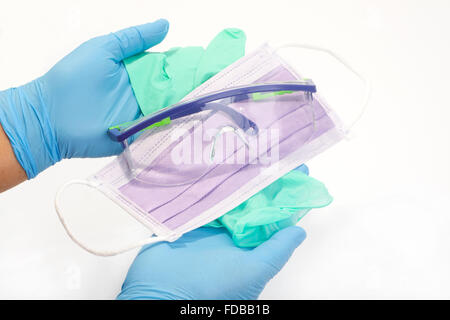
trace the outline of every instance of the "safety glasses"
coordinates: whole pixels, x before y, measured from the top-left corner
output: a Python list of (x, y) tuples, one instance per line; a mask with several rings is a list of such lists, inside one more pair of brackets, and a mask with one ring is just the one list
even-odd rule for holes
[[(200, 96), (194, 99), (178, 103), (130, 123), (126, 123), (109, 128), (108, 133), (111, 139), (123, 145), (124, 151), (122, 155), (130, 173), (141, 183), (173, 186), (191, 183), (203, 177), (217, 164), (226, 164), (230, 166), (242, 166), (261, 161), (277, 161), (276, 148), (279, 143), (280, 134), (283, 130), (280, 119), (292, 117), (291, 122), (304, 130), (307, 138), (313, 135), (315, 118), (313, 104), (313, 95), (316, 91), (316, 85), (310, 80), (299, 80), (301, 81), (263, 83), (234, 87)], [(128, 143), (135, 139), (133, 145)]]

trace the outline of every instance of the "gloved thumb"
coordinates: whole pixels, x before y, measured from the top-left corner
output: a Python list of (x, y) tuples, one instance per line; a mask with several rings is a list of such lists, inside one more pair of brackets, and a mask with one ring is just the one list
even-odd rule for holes
[(113, 53), (116, 60), (119, 61), (137, 54), (146, 50), (151, 47), (156, 45), (164, 39), (169, 29), (169, 22), (164, 19), (160, 19), (154, 22), (128, 28), (119, 31), (111, 34), (113, 45)]
[(279, 231), (268, 240), (252, 250), (251, 254), (260, 261), (264, 262), (269, 266), (273, 267), (273, 271), (278, 272), (286, 263), (294, 251), (303, 241), (306, 237), (306, 232), (300, 227), (296, 226), (292, 226)]

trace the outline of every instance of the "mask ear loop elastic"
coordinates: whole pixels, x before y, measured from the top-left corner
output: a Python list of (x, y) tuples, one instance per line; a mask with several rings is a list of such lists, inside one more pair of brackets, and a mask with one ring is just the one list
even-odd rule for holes
[(119, 249), (113, 250), (97, 250), (92, 248), (81, 241), (71, 232), (63, 216), (62, 212), (63, 212), (60, 200), (62, 194), (69, 186), (74, 185), (82, 185), (87, 186), (92, 188), (96, 188), (96, 185), (88, 181), (84, 180), (72, 180), (62, 186), (57, 192), (54, 201), (55, 209), (57, 213), (59, 219), (69, 237), (77, 244), (82, 248), (87, 251), (95, 255), (100, 256), (113, 256), (148, 244), (170, 240), (168, 238), (160, 236), (152, 237), (136, 241), (126, 246)]
[(319, 51), (326, 53), (334, 58), (343, 65), (360, 79), (363, 83), (365, 87), (364, 94), (361, 106), (361, 111), (356, 117), (345, 129), (345, 133), (347, 134), (361, 118), (367, 109), (368, 103), (370, 99), (371, 91), (371, 86), (370, 82), (363, 74), (359, 72), (354, 68), (342, 57), (336, 53), (329, 49), (318, 46), (309, 45), (297, 43), (287, 43), (275, 47), (273, 51), (274, 53), (281, 49), (289, 47), (293, 47), (312, 50)]

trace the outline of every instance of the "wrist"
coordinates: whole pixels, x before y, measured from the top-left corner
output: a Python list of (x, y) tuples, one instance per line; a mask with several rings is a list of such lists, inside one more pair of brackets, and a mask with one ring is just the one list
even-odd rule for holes
[(18, 88), (13, 88), (0, 92), (0, 121), (6, 134), (9, 139), (15, 155), (18, 161), (27, 174), (28, 179), (32, 179), (42, 171), (61, 160), (61, 157), (57, 143), (55, 133), (51, 124), (48, 112), (43, 102), (43, 97), (39, 78)]
[(9, 140), (0, 123), (0, 193), (9, 189), (22, 182), (26, 180), (26, 174), (15, 156)]

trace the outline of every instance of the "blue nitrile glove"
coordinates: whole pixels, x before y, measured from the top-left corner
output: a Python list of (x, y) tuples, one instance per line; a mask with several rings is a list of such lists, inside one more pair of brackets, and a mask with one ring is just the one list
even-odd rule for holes
[[(237, 299), (256, 299), (262, 291), (269, 280), (277, 274), (288, 260), (293, 252), (302, 242), (306, 236), (305, 232), (301, 227), (293, 226), (277, 232), (267, 241), (255, 248), (240, 248), (235, 245), (226, 229), (205, 227), (194, 230), (184, 235), (173, 243), (164, 242), (145, 246), (138, 254), (129, 270), (118, 299), (218, 299), (222, 300)], [(302, 165), (295, 169), (308, 174), (309, 170), (306, 165)]]
[(141, 52), (161, 42), (167, 33), (169, 24), (166, 20), (159, 20), (155, 22), (125, 29), (118, 32), (94, 38), (84, 43), (60, 61), (45, 75), (23, 86), (0, 92), (0, 122), (9, 138), (17, 158), (30, 179), (48, 167), (64, 158), (81, 157), (100, 157), (116, 154), (121, 151), (120, 144), (109, 139), (107, 129), (111, 126), (137, 119), (140, 115), (140, 110), (133, 94), (127, 72), (121, 60)]
[(235, 246), (226, 230), (207, 227), (197, 229), (186, 234), (173, 243), (164, 242), (144, 247), (135, 259), (127, 275), (118, 299), (217, 299), (221, 300), (238, 299), (256, 299), (262, 291), (269, 280), (273, 278), (285, 264), (295, 249), (299, 246), (306, 236), (305, 232), (301, 227), (291, 226), (278, 232), (268, 240), (254, 249), (240, 248)]

